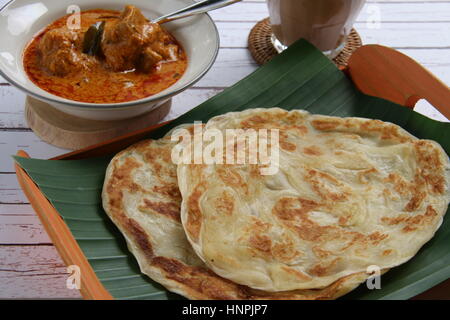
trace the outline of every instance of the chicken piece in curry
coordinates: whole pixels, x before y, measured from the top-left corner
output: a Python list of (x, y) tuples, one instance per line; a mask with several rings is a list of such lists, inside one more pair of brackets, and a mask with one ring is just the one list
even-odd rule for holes
[(81, 12), (81, 26), (77, 29), (68, 27), (68, 16), (62, 17), (51, 24), (31, 41), (24, 53), (24, 67), (30, 79), (41, 88), (53, 94), (76, 101), (95, 103), (116, 103), (130, 101), (154, 95), (175, 83), (185, 72), (187, 65), (186, 55), (182, 47), (173, 36), (158, 24), (148, 21), (135, 6), (126, 6), (123, 12), (99, 9), (85, 11)]

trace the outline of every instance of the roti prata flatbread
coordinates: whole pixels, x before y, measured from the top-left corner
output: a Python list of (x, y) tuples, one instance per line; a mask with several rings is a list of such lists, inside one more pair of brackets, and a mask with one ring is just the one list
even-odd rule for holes
[(171, 151), (174, 144), (168, 136), (159, 140), (146, 140), (138, 143), (117, 154), (111, 161), (107, 169), (102, 196), (105, 211), (124, 236), (129, 249), (136, 258), (142, 272), (171, 291), (193, 299), (334, 299), (355, 288), (369, 276), (365, 273), (360, 273), (341, 278), (329, 286), (320, 290), (300, 290), (274, 293), (257, 290), (234, 283), (215, 274), (196, 255), (186, 237), (181, 223), (180, 212), (181, 196), (178, 189), (176, 166), (171, 160)]
[[(426, 140), (419, 140), (397, 125), (377, 120), (312, 115), (305, 111), (271, 108), (229, 113), (211, 119), (205, 126), (206, 131), (212, 129), (225, 133), (227, 129), (279, 129), (279, 152), (278, 171), (271, 175), (262, 175), (262, 164), (178, 164), (178, 182), (182, 197), (181, 220), (188, 239), (196, 253), (210, 269), (220, 276), (242, 285), (265, 291), (283, 291), (326, 287), (344, 277), (363, 272), (373, 265), (383, 269), (395, 267), (411, 259), (426, 242), (430, 240), (441, 224), (449, 202), (449, 158), (437, 142)], [(235, 141), (231, 148), (238, 149)], [(245, 150), (251, 150), (246, 143)], [(231, 146), (226, 142), (223, 147)]]

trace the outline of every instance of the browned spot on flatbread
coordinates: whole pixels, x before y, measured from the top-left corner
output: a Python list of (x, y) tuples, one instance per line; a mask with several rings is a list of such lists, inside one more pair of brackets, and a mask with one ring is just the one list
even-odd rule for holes
[(319, 204), (312, 200), (297, 198), (280, 198), (272, 210), (273, 214), (282, 220), (286, 226), (296, 231), (296, 232), (301, 239), (309, 241), (318, 241), (321, 237), (325, 235), (330, 227), (326, 226), (321, 226), (310, 219), (307, 214), (319, 206)]
[(293, 143), (289, 141), (288, 142), (289, 138), (288, 134), (282, 131), (280, 131), (279, 134), (279, 145), (281, 148), (282, 149), (289, 152), (292, 152), (296, 150), (297, 146)]
[(275, 259), (282, 262), (287, 263), (291, 262), (291, 261), (297, 257), (302, 255), (302, 253), (295, 249), (294, 250), (294, 246), (291, 242), (287, 241), (288, 242), (277, 243), (273, 244), (271, 251), (274, 258)]
[(343, 215), (345, 216), (340, 216), (338, 220), (338, 224), (341, 226), (346, 226), (349, 221), (351, 217), (350, 215)]
[(250, 217), (252, 222), (250, 225), (249, 230), (252, 231), (252, 230), (256, 232), (267, 232), (270, 228), (271, 224), (263, 221), (253, 216), (251, 217)]
[(125, 150), (123, 151), (135, 151), (138, 153), (144, 153), (150, 148), (152, 148), (152, 146), (155, 142), (155, 140), (147, 139), (148, 140), (143, 140), (136, 143), (132, 145), (132, 146)]
[(406, 205), (404, 209), (405, 211), (410, 212), (414, 211), (419, 208), (423, 201), (426, 197), (426, 193), (417, 190), (413, 195), (409, 202)]
[(164, 202), (160, 201), (158, 202), (154, 201), (144, 198), (142, 204), (137, 208), (143, 212), (155, 213), (161, 214), (170, 218), (178, 222), (181, 222), (180, 215), (180, 205), (176, 202)]
[(332, 130), (337, 128), (340, 124), (339, 120), (327, 119), (320, 120), (316, 119), (311, 121), (312, 126), (317, 130), (326, 131)]
[(112, 177), (108, 186), (108, 191), (114, 192), (114, 188), (119, 187), (127, 187), (133, 182), (131, 178), (131, 173), (133, 170), (142, 166), (142, 164), (131, 158), (126, 158), (124, 162), (120, 167), (116, 166), (113, 170)]
[(262, 128), (267, 123), (267, 119), (265, 119), (261, 116), (253, 116), (241, 121), (241, 127), (244, 128)]
[(172, 258), (168, 258), (160, 256), (159, 256), (152, 258), (152, 264), (161, 268), (167, 274), (179, 274), (187, 269), (187, 266), (181, 262), (177, 260)]
[(307, 154), (308, 155), (315, 156), (319, 156), (323, 154), (319, 147), (315, 146), (311, 146), (303, 148), (303, 153)]
[(143, 143), (139, 143), (132, 146), (132, 147), (136, 153), (141, 154), (147, 165), (150, 165), (155, 173), (159, 173), (153, 176), (161, 182), (164, 183), (165, 176), (169, 176), (176, 179), (176, 169), (175, 164), (172, 163), (171, 154), (171, 148), (168, 148), (161, 144), (159, 144), (153, 140), (144, 140)]
[(404, 226), (402, 231), (407, 232), (416, 230), (418, 226), (431, 223), (433, 219), (437, 216), (436, 210), (430, 205), (428, 205), (424, 214), (411, 215), (407, 214), (401, 214), (397, 216), (392, 218), (388, 217), (381, 217), (381, 221), (389, 225), (396, 225), (404, 222)]
[(307, 272), (315, 276), (321, 277), (326, 276), (332, 273), (335, 268), (337, 264), (337, 263), (342, 259), (338, 257), (327, 263), (320, 263), (315, 265), (311, 268)]
[[(325, 200), (342, 201), (348, 198), (348, 193), (341, 190), (344, 185), (331, 175), (327, 173), (312, 169), (310, 169), (304, 178), (311, 186), (313, 190)], [(331, 190), (326, 184), (331, 184), (338, 190)]]
[(265, 259), (272, 259), (286, 263), (290, 262), (295, 258), (301, 255), (302, 253), (296, 250), (291, 235), (284, 233), (274, 242), (267, 234), (270, 232), (271, 224), (263, 222), (255, 217), (252, 217), (252, 223), (250, 223), (248, 227), (245, 227), (245, 234), (249, 234), (246, 244), (254, 254)]
[(387, 234), (384, 234), (378, 231), (377, 231), (368, 235), (368, 239), (375, 245), (379, 244), (381, 241), (389, 237), (388, 236)]
[(229, 216), (233, 214), (234, 206), (234, 202), (233, 198), (229, 193), (225, 191), (221, 196), (216, 199), (215, 198), (214, 204), (216, 209), (219, 214), (223, 215), (227, 215)]
[(198, 240), (202, 222), (202, 215), (200, 207), (200, 199), (203, 194), (205, 190), (205, 186), (202, 184), (198, 184), (193, 190), (189, 196), (187, 200), (187, 205), (188, 207), (187, 214), (186, 231), (196, 243)]
[(127, 230), (128, 234), (132, 236), (137, 244), (138, 244), (142, 251), (145, 255), (147, 259), (152, 259), (153, 257), (153, 249), (151, 244), (148, 238), (148, 236), (144, 229), (134, 220), (130, 218), (123, 218), (122, 222)]
[(279, 119), (288, 120), (286, 117), (288, 114), (288, 112), (284, 110), (280, 110), (275, 113), (266, 113), (264, 112), (258, 115), (251, 116), (241, 121), (240, 126), (242, 128), (248, 128), (259, 129), (263, 128), (272, 129), (283, 129), (282, 121)]
[(175, 184), (166, 183), (168, 184), (153, 186), (152, 191), (156, 193), (158, 193), (162, 195), (167, 196), (175, 200), (180, 199), (181, 199), (181, 195), (178, 186)]
[[(113, 210), (117, 210), (122, 208), (122, 189), (134, 190), (138, 187), (131, 178), (131, 173), (134, 169), (138, 168), (142, 165), (135, 160), (131, 158), (126, 158), (124, 162), (121, 166), (118, 166), (118, 161), (115, 161), (111, 177), (106, 187), (106, 189), (109, 195), (109, 205)], [(123, 152), (118, 155), (124, 154)]]
[(296, 145), (288, 140), (288, 137), (284, 130), (289, 130), (295, 132), (296, 135), (303, 136), (308, 133), (308, 129), (305, 125), (299, 124), (303, 121), (303, 116), (296, 113), (290, 113), (284, 110), (279, 110), (274, 113), (263, 113), (249, 117), (241, 121), (239, 127), (244, 129), (249, 128), (258, 130), (259, 129), (278, 129), (280, 136), (279, 145), (283, 150), (291, 152), (296, 150)]
[[(304, 218), (307, 213), (318, 207), (318, 203), (312, 200), (300, 198), (291, 198), (283, 197), (285, 198), (280, 198), (276, 204), (273, 209), (273, 213), (281, 219), (284, 220), (294, 220), (298, 216)], [(300, 205), (300, 207), (297, 206)]]
[(217, 167), (216, 171), (219, 176), (220, 179), (227, 185), (234, 188), (242, 190), (246, 196), (248, 193), (248, 185), (244, 180), (240, 174), (235, 169), (234, 171), (233, 165), (227, 166), (228, 165), (224, 165)]
[(229, 281), (221, 278), (205, 268), (199, 267), (188, 266), (175, 259), (160, 256), (152, 259), (152, 264), (162, 270), (165, 274), (167, 278), (177, 282), (185, 287), (194, 297), (201, 298), (224, 300), (235, 299), (239, 297), (241, 292), (240, 286), (236, 285)]
[(297, 198), (280, 198), (272, 210), (273, 215), (279, 218), (286, 227), (296, 232), (299, 238), (303, 240), (313, 242), (317, 248), (314, 253), (322, 258), (333, 256), (336, 252), (317, 250), (318, 245), (326, 243), (330, 241), (338, 241), (341, 245), (340, 249), (335, 250), (342, 252), (354, 246), (365, 246), (369, 242), (374, 243), (378, 243), (385, 239), (387, 235), (376, 233), (365, 235), (361, 233), (347, 230), (341, 227), (332, 225), (320, 225), (309, 218), (309, 213), (321, 207), (322, 205), (312, 200)]
[[(335, 298), (340, 291), (345, 290), (345, 284), (353, 277), (358, 277), (364, 273), (356, 274), (341, 278), (326, 288), (319, 290), (299, 290), (280, 292), (267, 292), (250, 288), (233, 282), (218, 276), (207, 268), (188, 266), (174, 259), (165, 257), (154, 257), (151, 264), (161, 269), (165, 274), (167, 278), (177, 282), (184, 288), (191, 297), (199, 299), (217, 299), (221, 300), (238, 299), (254, 300), (267, 299), (275, 300), (280, 299), (294, 299), (299, 300), (328, 299)], [(309, 276), (307, 274), (295, 274), (300, 278), (305, 279)]]
[(430, 205), (428, 205), (424, 214), (422, 215), (418, 215), (413, 217), (409, 217), (407, 225), (401, 231), (408, 232), (416, 230), (419, 225), (428, 224), (430, 224), (434, 219), (437, 215), (437, 213), (434, 208)]
[(296, 150), (296, 145), (281, 138), (279, 142), (280, 147), (284, 150), (287, 151), (291, 152)]
[(398, 194), (403, 195), (407, 195), (409, 191), (409, 183), (397, 173), (390, 173), (387, 178), (384, 179), (385, 182), (390, 183), (392, 184), (394, 189)]
[(294, 129), (298, 131), (302, 137), (308, 133), (308, 128), (306, 126), (302, 125), (298, 126), (295, 126)]
[(309, 281), (313, 278), (312, 277), (301, 271), (286, 266), (282, 266), (282, 269), (288, 273), (293, 275), (301, 281)]
[(414, 146), (416, 155), (421, 171), (420, 173), (426, 182), (430, 187), (432, 192), (438, 194), (443, 194), (445, 191), (445, 181), (444, 176), (442, 173), (443, 169), (443, 165), (440, 157), (440, 153), (437, 147), (433, 145), (430, 141), (423, 140), (419, 140), (414, 142)]
[[(317, 299), (329, 299), (334, 298), (339, 291), (343, 290), (343, 285), (352, 277), (360, 275), (357, 274), (342, 278), (325, 288), (320, 290), (303, 290), (279, 292), (266, 292), (239, 285), (218, 276), (206, 268), (189, 266), (182, 263), (177, 260), (165, 257), (156, 257), (152, 259), (152, 264), (162, 270), (165, 274), (167, 278), (178, 283), (193, 297), (199, 299), (216, 299), (221, 300), (240, 299), (251, 300), (268, 299), (272, 300), (283, 299), (304, 299), (308, 300)], [(300, 278), (305, 278), (309, 275), (295, 274)]]
[[(343, 243), (345, 243), (345, 245), (339, 250), (342, 251), (346, 250), (349, 248), (357, 244), (361, 244), (363, 245), (369, 241), (367, 239), (371, 236), (366, 236), (361, 233), (357, 232), (346, 231), (345, 232), (343, 228), (341, 231), (340, 229), (339, 235)], [(335, 233), (338, 234), (338, 232)]]
[[(424, 177), (420, 172), (419, 169), (417, 173), (416, 173), (413, 181), (407, 181), (402, 177), (395, 173), (391, 173), (383, 180), (386, 182), (393, 185), (393, 189), (400, 195), (404, 197), (410, 196), (411, 197), (407, 204), (405, 205), (404, 210), (408, 212), (414, 211), (420, 208), (421, 204), (423, 203), (427, 196), (426, 189), (426, 181)], [(388, 190), (384, 191), (387, 196), (391, 197)]]
[(367, 184), (368, 182), (368, 176), (370, 176), (372, 174), (378, 173), (377, 169), (373, 167), (372, 168), (360, 171), (359, 173), (358, 171), (358, 180), (360, 183)]
[(312, 250), (316, 257), (321, 258), (319, 259), (326, 258), (332, 254), (332, 252), (324, 249), (318, 246), (313, 246)]
[(271, 241), (270, 237), (269, 237), (265, 235), (253, 234), (249, 239), (249, 246), (259, 251), (265, 255), (266, 256), (270, 256), (271, 254), (272, 241)]
[(411, 142), (412, 138), (400, 131), (399, 127), (393, 124), (386, 123), (380, 120), (366, 120), (360, 124), (360, 128), (363, 132), (379, 134), (380, 138), (384, 140), (393, 140), (397, 141), (401, 143), (407, 142)]
[(153, 255), (153, 251), (152, 246), (148, 239), (148, 236), (140, 225), (134, 220), (129, 218), (124, 214), (122, 201), (123, 195), (123, 190), (133, 190), (135, 184), (131, 177), (131, 173), (134, 169), (138, 168), (142, 165), (135, 160), (129, 157), (125, 159), (122, 165), (119, 166), (117, 160), (113, 160), (112, 166), (113, 165), (111, 177), (106, 187), (108, 192), (111, 217), (124, 228), (129, 236), (134, 238), (136, 242), (142, 249), (147, 258), (151, 258)]

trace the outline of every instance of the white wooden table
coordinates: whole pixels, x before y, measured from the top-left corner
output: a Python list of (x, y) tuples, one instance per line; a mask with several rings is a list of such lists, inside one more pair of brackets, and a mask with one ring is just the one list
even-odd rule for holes
[[(11, 156), (20, 148), (26, 151), (33, 157), (48, 158), (68, 151), (47, 144), (34, 135), (25, 122), (23, 113), (25, 96), (22, 92), (0, 79), (0, 298), (80, 298), (78, 291), (66, 289), (66, 269), (37, 217), (17, 183)], [(392, 47), (412, 57), (431, 71), (445, 83), (450, 86), (450, 1), (430, 0), (389, 0), (381, 1), (369, 0), (359, 17), (355, 26), (365, 44), (376, 43)], [(205, 77), (192, 88), (175, 97), (172, 110), (167, 119), (172, 119), (183, 113), (241, 79), (257, 68), (247, 49), (247, 36), (254, 23), (269, 15), (264, 0), (244, 0), (243, 2), (215, 11), (211, 15), (217, 24), (220, 34), (221, 46), (217, 61)], [(425, 102), (420, 102), (415, 109), (433, 118), (447, 121), (444, 117)], [(8, 1), (0, 0), (1, 6)], [(373, 21), (380, 17), (380, 22)]]

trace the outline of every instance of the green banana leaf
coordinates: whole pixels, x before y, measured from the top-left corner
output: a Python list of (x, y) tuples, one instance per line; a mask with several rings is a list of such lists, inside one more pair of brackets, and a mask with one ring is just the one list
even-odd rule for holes
[[(258, 107), (275, 107), (306, 109), (312, 113), (340, 116), (356, 116), (383, 120), (398, 124), (419, 138), (433, 139), (441, 144), (449, 155), (450, 151), (450, 124), (432, 120), (409, 109), (385, 100), (365, 95), (358, 91), (347, 77), (319, 51), (306, 41), (300, 40), (283, 53), (239, 82), (170, 123), (150, 134), (149, 138), (159, 138), (171, 128), (179, 124), (201, 120), (205, 122), (212, 117), (226, 112)], [(101, 191), (106, 167), (112, 155), (101, 158), (78, 160), (43, 160), (15, 157), (16, 161), (30, 176), (56, 208), (70, 229), (100, 280), (113, 297), (121, 299), (157, 299), (178, 298), (175, 294), (168, 293), (164, 288), (141, 274), (134, 258), (128, 250), (121, 234), (109, 220), (101, 207)], [(433, 239), (423, 247), (413, 259), (382, 276), (380, 290), (370, 290), (363, 284), (356, 290), (345, 297), (355, 299), (407, 299), (432, 287), (450, 277), (450, 218), (448, 213), (443, 224)]]

